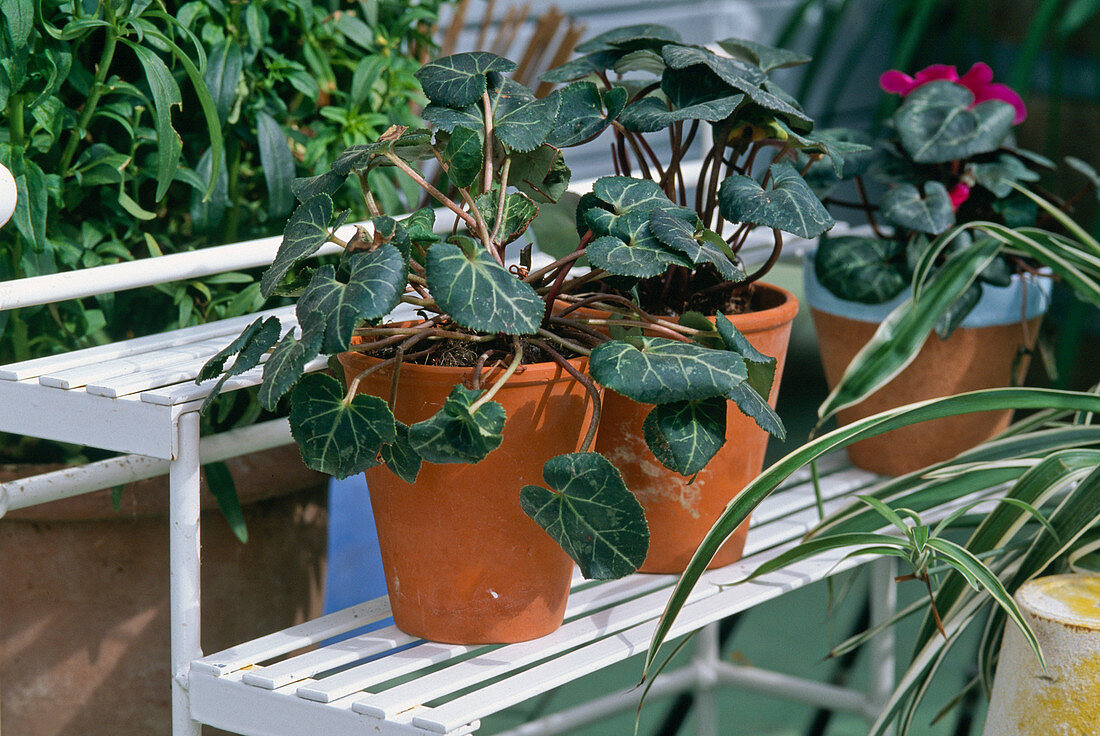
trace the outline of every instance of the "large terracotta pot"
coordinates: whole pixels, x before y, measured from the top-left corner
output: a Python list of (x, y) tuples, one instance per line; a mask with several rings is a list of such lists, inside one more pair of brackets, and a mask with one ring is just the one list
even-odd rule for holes
[[(562, 624), (574, 563), (552, 538), (521, 510), (519, 492), (525, 484), (543, 484), (542, 467), (553, 456), (577, 451), (594, 407), (584, 387), (555, 363), (524, 365), (493, 398), (505, 407), (507, 418), (502, 445), (477, 464), (435, 464), (424, 462), (415, 484), (407, 484), (382, 465), (365, 471), (395, 624), (407, 633), (436, 641), (467, 644), (516, 642), (544, 636)], [(436, 414), (455, 384), (469, 380), (472, 369), (404, 364), (401, 369), (396, 405), (396, 418), (409, 425)], [(392, 371), (384, 368), (364, 378), (359, 390), (388, 397)], [(377, 360), (354, 352), (339, 357), (350, 378)], [(500, 369), (484, 373), (482, 386), (488, 386)], [(574, 365), (583, 370), (586, 361), (577, 360)]]
[[(946, 341), (932, 333), (912, 363), (901, 373), (861, 403), (837, 413), (841, 425), (909, 403), (983, 389), (1009, 386), (1023, 378), (1028, 361), (1019, 357), (1022, 348), (1034, 345), (1043, 312), (1049, 302), (1049, 279), (1024, 284), (1017, 278), (1013, 286), (1000, 288), (985, 285), (979, 306)], [(884, 475), (898, 476), (950, 458), (998, 434), (1009, 425), (1013, 412), (1006, 410), (947, 417), (899, 429), (847, 446), (848, 456), (855, 466)], [(826, 291), (814, 275), (810, 260), (803, 269), (807, 300), (810, 304), (825, 374), (830, 390), (837, 384), (854, 356), (872, 337), (882, 320), (909, 295), (907, 291), (887, 304), (866, 305), (843, 301)]]
[[(637, 497), (644, 508), (650, 531), (650, 548), (641, 571), (655, 573), (681, 573), (701, 541), (728, 503), (762, 468), (769, 435), (738, 410), (734, 402), (728, 402), (726, 442), (706, 467), (692, 480), (666, 468), (654, 457), (645, 442), (642, 425), (652, 406), (640, 404), (608, 390), (604, 398), (599, 431), (595, 445), (622, 473), (627, 486)], [(798, 311), (798, 302), (792, 294), (778, 287), (760, 283), (758, 288), (759, 310), (730, 316), (732, 322), (759, 351), (777, 358), (778, 364), (768, 403), (775, 407), (793, 319)], [(747, 519), (720, 549), (710, 564), (711, 568), (727, 565), (741, 558), (749, 525)]]
[[(168, 482), (164, 476), (125, 486), (120, 511), (113, 511), (108, 490), (14, 511), (0, 520), (0, 702), (4, 732), (22, 736), (168, 736), (170, 732), (170, 687)], [(202, 644), (205, 652), (217, 651), (320, 615), (326, 544), (326, 477), (305, 468), (292, 445), (229, 460), (250, 535), (245, 545), (234, 537), (212, 497), (204, 488), (202, 518)], [(54, 470), (59, 466), (2, 466), (0, 480), (9, 480)]]

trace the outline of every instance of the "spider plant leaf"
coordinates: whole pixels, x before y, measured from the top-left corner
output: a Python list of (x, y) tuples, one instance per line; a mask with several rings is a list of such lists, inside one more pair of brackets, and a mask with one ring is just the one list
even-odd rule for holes
[(908, 559), (908, 547), (904, 540), (889, 535), (874, 533), (853, 533), (822, 537), (800, 543), (758, 566), (749, 576), (736, 582), (746, 582), (830, 550), (852, 547), (868, 547), (881, 553), (885, 550), (901, 551), (903, 558)]
[(548, 488), (534, 485), (524, 486), (520, 494), (520, 504), (526, 514), (547, 531), (576, 562), (587, 579), (616, 579), (632, 573), (644, 562), (649, 546), (649, 532), (643, 509), (635, 496), (627, 488), (619, 471), (599, 453), (584, 452), (553, 457), (544, 465), (543, 478)]

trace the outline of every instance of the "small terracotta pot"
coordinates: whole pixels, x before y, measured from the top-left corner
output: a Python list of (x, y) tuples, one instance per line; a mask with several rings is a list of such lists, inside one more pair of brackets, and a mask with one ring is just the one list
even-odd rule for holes
[[(728, 402), (726, 442), (694, 481), (664, 467), (652, 454), (645, 442), (642, 425), (652, 406), (639, 404), (612, 391), (606, 391), (595, 449), (606, 456), (622, 473), (627, 486), (637, 497), (644, 508), (650, 531), (650, 549), (640, 571), (655, 573), (681, 573), (701, 541), (726, 506), (762, 468), (769, 435), (741, 412), (733, 402)], [(757, 311), (729, 316), (730, 320), (759, 351), (777, 358), (777, 368), (768, 403), (775, 407), (793, 320), (798, 310), (798, 302), (792, 294), (778, 287), (760, 283), (758, 290), (763, 308)], [(720, 549), (708, 567), (720, 567), (736, 561), (742, 556), (749, 523), (747, 519)]]
[[(1010, 386), (1024, 376), (1029, 361), (1017, 359), (1019, 348), (1034, 344), (1047, 298), (1036, 285), (1027, 286), (1034, 291), (1029, 300), (1029, 319), (1021, 322), (1019, 306), (1007, 308), (999, 318), (1002, 323), (971, 327), (965, 322), (945, 341), (931, 334), (912, 363), (888, 383), (860, 403), (837, 413), (841, 425), (905, 404), (977, 390)], [(947, 417), (901, 428), (847, 446), (850, 461), (858, 467), (883, 475), (899, 476), (948, 459), (1002, 432), (1011, 421), (1012, 411), (1006, 410)], [(904, 297), (885, 305), (873, 305), (883, 313), (877, 322), (851, 318), (868, 306), (813, 296), (824, 289), (812, 274), (812, 263), (807, 261), (804, 273), (823, 366), (830, 390), (837, 384), (856, 353), (869, 341), (885, 317)], [(997, 321), (998, 316), (983, 316), (974, 323)]]
[[(584, 387), (555, 363), (525, 364), (493, 398), (504, 406), (507, 416), (502, 445), (477, 464), (423, 464), (416, 482), (410, 485), (381, 465), (366, 471), (390, 600), (396, 625), (407, 633), (436, 641), (461, 644), (504, 643), (528, 640), (550, 633), (562, 624), (574, 563), (558, 544), (520, 509), (520, 489), (527, 484), (542, 484), (542, 465), (553, 456), (577, 451), (593, 412), (592, 402)], [(401, 369), (396, 406), (396, 418), (409, 425), (436, 414), (455, 384), (470, 380), (472, 369), (404, 364)], [(368, 376), (360, 384), (361, 391), (388, 397), (392, 373), (388, 367)], [(349, 378), (378, 360), (356, 353), (339, 356)], [(482, 386), (489, 386), (500, 369), (484, 372)], [(588, 362), (576, 359), (573, 364), (582, 371)]]

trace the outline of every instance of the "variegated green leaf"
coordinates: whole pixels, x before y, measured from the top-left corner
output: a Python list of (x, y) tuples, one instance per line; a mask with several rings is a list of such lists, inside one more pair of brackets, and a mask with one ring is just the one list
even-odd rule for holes
[(650, 411), (643, 424), (643, 432), (646, 443), (657, 459), (668, 468), (685, 476), (692, 476), (704, 468), (726, 441), (726, 399), (722, 397), (713, 397), (708, 399), (660, 404)]
[(557, 124), (558, 114), (562, 99), (559, 95), (551, 95), (537, 100), (528, 88), (505, 77), (493, 98), (493, 115), (494, 135), (509, 149), (520, 152), (530, 152), (546, 142)]
[(596, 347), (590, 357), (590, 373), (600, 384), (640, 403), (659, 404), (723, 396), (747, 378), (747, 369), (741, 356), (731, 351), (710, 349), (697, 344), (652, 337), (637, 338), (638, 346), (618, 340), (606, 342)]
[(482, 393), (457, 384), (453, 388), (441, 409), (429, 419), (410, 425), (408, 432), (409, 447), (426, 461), (434, 463), (478, 463), (501, 445), (506, 416), (504, 408), (496, 401), (488, 401), (472, 412), (471, 407)]
[(814, 255), (813, 264), (817, 280), (836, 297), (850, 301), (871, 304), (883, 303), (892, 299), (903, 291), (909, 284), (905, 272), (905, 246), (898, 241), (864, 236), (840, 236), (822, 238)]
[(912, 184), (904, 183), (894, 186), (883, 195), (880, 206), (882, 214), (891, 224), (904, 228), (931, 235), (938, 235), (955, 224), (955, 217), (949, 194), (943, 184), (937, 181), (928, 181), (923, 183), (923, 193)]
[(715, 326), (726, 348), (737, 353), (745, 360), (747, 368), (747, 382), (754, 391), (766, 399), (770, 395), (777, 367), (777, 361), (775, 357), (765, 355), (755, 348), (749, 341), (733, 324), (724, 314), (716, 314)]
[(659, 48), (667, 43), (680, 43), (682, 38), (678, 31), (667, 26), (649, 23), (645, 23), (617, 27), (596, 36), (578, 45), (575, 49), (580, 53), (596, 52), (611, 49)]
[(743, 414), (749, 417), (763, 430), (781, 440), (785, 440), (787, 435), (785, 426), (778, 414), (770, 405), (765, 396), (756, 391), (750, 383), (746, 381), (733, 389), (727, 394), (727, 398), (734, 401)]
[[(200, 412), (204, 413), (218, 396), (225, 382), (231, 377), (240, 374), (257, 366), (266, 353), (279, 339), (281, 328), (280, 320), (275, 317), (257, 319), (227, 346), (213, 356), (204, 364), (195, 380), (197, 384), (223, 374), (201, 405)], [(228, 369), (224, 368), (226, 362), (231, 355), (236, 355), (234, 362)]]
[(465, 250), (457, 245), (446, 243), (435, 245), (428, 252), (426, 260), (427, 279), (430, 291), (442, 309), (464, 327), (487, 333), (503, 332), (514, 335), (535, 334), (544, 316), (545, 304), (531, 286), (521, 281), (493, 259), (484, 249), (470, 242)]
[(1012, 106), (1000, 100), (990, 100), (974, 105), (974, 96), (967, 87), (945, 80), (938, 80), (920, 86), (907, 96), (893, 118), (905, 149), (917, 163), (940, 163), (969, 157), (997, 149), (1004, 141), (1010, 131), (1015, 112)]
[(604, 50), (588, 54), (560, 65), (542, 74), (539, 80), (550, 83), (567, 83), (583, 79), (597, 72), (603, 72), (613, 67), (616, 61), (627, 52), (616, 50)]
[[(538, 206), (526, 195), (520, 192), (509, 192), (504, 197), (503, 221), (499, 229), (497, 238), (500, 243), (509, 244), (521, 236), (538, 213)], [(474, 202), (481, 212), (491, 232), (495, 230), (500, 205), (499, 186), (495, 185), (491, 191), (478, 197)]]
[(773, 47), (750, 40), (738, 38), (729, 38), (718, 42), (719, 46), (732, 55), (745, 60), (759, 67), (762, 71), (767, 72), (773, 69), (786, 68), (801, 65), (811, 61), (811, 57), (802, 54), (791, 50)]
[(684, 256), (663, 246), (653, 237), (644, 242), (631, 244), (611, 235), (598, 237), (588, 245), (585, 251), (590, 263), (615, 275), (648, 278), (660, 275), (673, 265), (692, 268), (693, 264)]
[(512, 157), (509, 182), (536, 202), (543, 203), (557, 203), (567, 191), (571, 177), (571, 173), (564, 160), (561, 151), (548, 144), (544, 144), (533, 151), (524, 154), (516, 153)]
[(815, 238), (833, 226), (834, 220), (789, 161), (781, 161), (770, 166), (771, 177), (767, 191), (752, 177), (741, 175), (730, 176), (722, 182), (718, 197), (721, 214), (726, 220), (736, 223), (750, 223), (789, 232), (804, 238)]
[(299, 446), (305, 464), (312, 469), (342, 478), (361, 472), (377, 463), (377, 454), (384, 443), (393, 442), (396, 437), (396, 422), (386, 402), (377, 396), (358, 394), (350, 402), (346, 402), (343, 388), (338, 380), (330, 376), (315, 373), (306, 376), (295, 386), (291, 394), (291, 409), (289, 420), (292, 435)]
[(435, 104), (461, 109), (478, 101), (486, 90), (488, 73), (508, 73), (516, 68), (515, 63), (489, 52), (480, 51), (456, 54), (437, 59), (423, 66), (415, 74), (428, 98)]
[(972, 163), (969, 167), (976, 183), (987, 189), (1000, 199), (1008, 196), (1013, 192), (1012, 184), (1027, 181), (1039, 181), (1040, 175), (1036, 172), (1031, 170), (1016, 156), (1009, 154), (1001, 154), (995, 162)]
[(555, 124), (546, 141), (549, 145), (560, 148), (581, 144), (596, 137), (620, 115), (627, 101), (627, 90), (622, 87), (614, 87), (601, 94), (600, 90), (593, 82), (577, 82), (553, 93), (561, 98)]
[(288, 332), (275, 348), (263, 368), (263, 380), (258, 393), (258, 399), (263, 407), (269, 411), (274, 411), (279, 400), (290, 390), (303, 374), (304, 366), (319, 354), (323, 333), (321, 329), (316, 328), (304, 333), (301, 340), (296, 339), (292, 332)]
[(670, 110), (666, 102), (654, 96), (648, 96), (631, 104), (623, 110), (620, 119), (624, 127), (631, 131), (645, 133), (664, 129), (676, 122), (688, 120), (720, 121), (730, 116), (744, 99), (744, 94), (732, 94)]
[(443, 153), (443, 159), (447, 166), (448, 179), (457, 187), (468, 187), (476, 181), (483, 168), (483, 142), (479, 133), (468, 128), (459, 126), (453, 129)]
[(724, 278), (730, 281), (739, 281), (745, 278), (745, 272), (721, 250), (706, 239), (705, 232), (701, 226), (697, 228), (689, 221), (666, 209), (654, 209), (650, 216), (649, 227), (656, 238), (667, 247), (682, 254), (696, 267), (709, 263)]
[(285, 229), (283, 238), (273, 263), (264, 273), (261, 280), (261, 292), (265, 297), (270, 296), (285, 274), (298, 262), (316, 252), (329, 237), (329, 226), (333, 211), (333, 202), (329, 194), (322, 192), (311, 197), (297, 207), (291, 215)]
[(627, 489), (620, 473), (606, 458), (596, 453), (575, 453), (552, 458), (544, 465), (543, 478), (549, 489), (533, 485), (524, 486), (520, 494), (520, 503), (525, 513), (543, 528), (579, 566), (583, 575), (589, 579), (616, 579), (632, 573), (644, 562), (648, 550), (649, 536), (643, 509), (633, 494)]
[(396, 435), (393, 441), (382, 445), (379, 454), (380, 458), (392, 472), (406, 482), (411, 484), (415, 482), (422, 464), (422, 458), (413, 447), (409, 439), (409, 427), (398, 420), (396, 424)]

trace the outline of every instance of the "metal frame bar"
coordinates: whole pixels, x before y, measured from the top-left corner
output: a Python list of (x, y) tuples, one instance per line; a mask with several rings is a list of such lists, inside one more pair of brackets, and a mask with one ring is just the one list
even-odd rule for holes
[(189, 667), (192, 660), (201, 657), (200, 558), (200, 475), (199, 416), (197, 412), (187, 412), (177, 421), (179, 453), (170, 463), (170, 600), (171, 622), (172, 718), (173, 736), (201, 736), (201, 725), (191, 718), (189, 691)]

